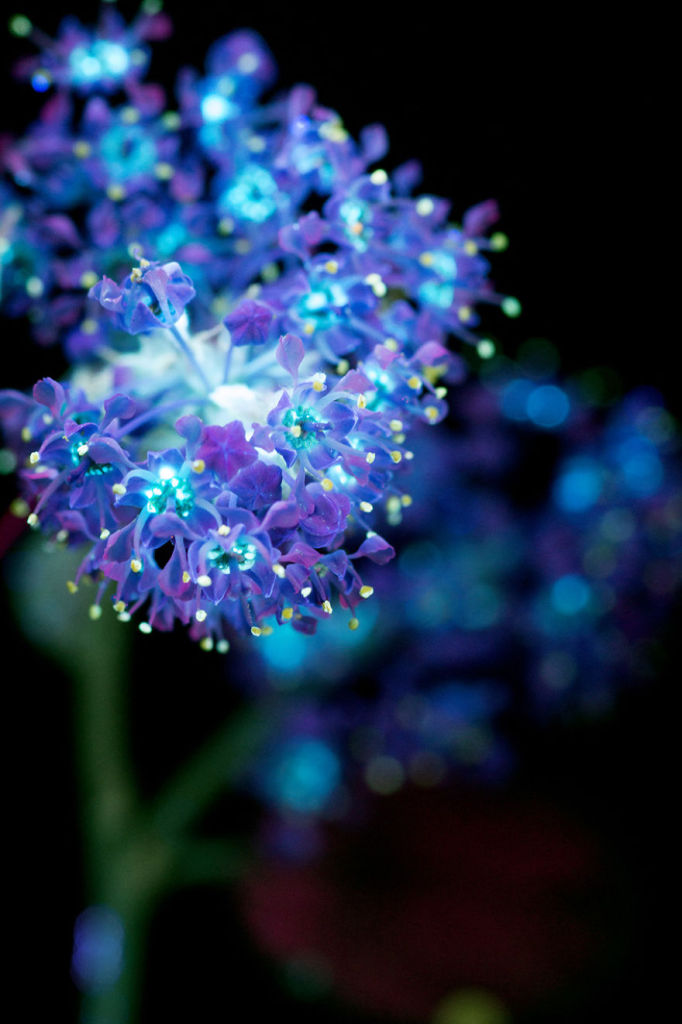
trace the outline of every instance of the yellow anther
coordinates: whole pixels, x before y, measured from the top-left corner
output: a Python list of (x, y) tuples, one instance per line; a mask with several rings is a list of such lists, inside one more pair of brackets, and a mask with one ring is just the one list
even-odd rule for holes
[(478, 252), (478, 247), (476, 243), (472, 240), (467, 240), (464, 245), (464, 250), (466, 254), (471, 255), (476, 255)]
[(116, 183), (112, 183), (107, 187), (106, 192), (108, 198), (115, 202), (123, 200), (126, 194), (124, 187), (121, 185)]
[(38, 298), (43, 295), (45, 286), (43, 280), (37, 276), (30, 276), (26, 282), (25, 287), (27, 294), (32, 298)]
[(92, 318), (86, 318), (81, 324), (80, 328), (82, 333), (88, 335), (92, 335), (96, 333), (98, 329), (98, 325), (96, 320)]
[(142, 572), (142, 564), (141, 560), (135, 558), (131, 560), (130, 565), (131, 571), (136, 574)]
[(348, 626), (350, 630), (356, 630), (359, 626), (359, 621), (356, 617), (352, 617), (349, 621)]
[[(151, 634), (152, 630), (152, 626), (147, 622), (140, 622), (138, 626), (139, 631), (146, 635)], [(124, 621), (128, 621), (128, 619), (123, 619), (123, 615), (125, 615), (128, 613), (124, 613), (119, 618)]]
[(365, 409), (367, 406), (367, 397), (363, 394), (359, 394), (357, 398), (357, 407), (360, 409)]
[(118, 600), (113, 606), (114, 611), (119, 614), (125, 612), (126, 605), (122, 600)]
[(143, 269), (145, 269), (151, 265), (151, 261), (143, 257), (139, 257), (139, 266)]
[(330, 601), (326, 600), (321, 605), (323, 611), (327, 614), (332, 614), (333, 609)]
[(305, 322), (303, 328), (303, 332), (308, 335), (312, 335), (315, 331), (316, 326), (314, 321), (310, 320)]
[(293, 607), (284, 607), (281, 612), (281, 618), (285, 621), (289, 621), (293, 616)]
[(364, 227), (361, 222), (357, 221), (350, 225), (348, 229), (351, 234), (358, 236), (363, 233)]
[(187, 584), (191, 581), (191, 577), (188, 571), (184, 571), (182, 574), (182, 583)]
[(201, 587), (207, 587), (211, 585), (212, 581), (210, 576), (206, 574), (203, 574), (197, 577), (197, 584)]
[(222, 536), (226, 536), (230, 533), (229, 527), (225, 524), (221, 524), (221, 525), (218, 529), (218, 534)]
[(338, 143), (346, 142), (348, 134), (339, 118), (323, 123), (318, 130), (320, 135), (327, 140)]
[(503, 251), (509, 246), (509, 238), (503, 232), (495, 232), (490, 238), (490, 244), (493, 251)]
[(364, 599), (368, 599), (374, 592), (374, 587), (367, 585), (363, 585), (360, 589), (359, 594)]
[(326, 491), (331, 491), (334, 486), (333, 481), (327, 477), (326, 477), (321, 480), (321, 484), (322, 488)]
[(366, 501), (361, 501), (359, 506), (361, 510), (366, 513), (369, 513), (373, 511), (373, 505)]
[(29, 513), (30, 508), (26, 501), (22, 498), (15, 498), (10, 504), (9, 509), (10, 513), (17, 518), (23, 519), (26, 518)]
[(324, 269), (330, 274), (337, 274), (339, 267), (337, 260), (328, 260), (324, 265)]
[(279, 563), (275, 563), (272, 568), (276, 576), (281, 579), (286, 577), (286, 571), (284, 566)]
[(238, 255), (244, 255), (250, 252), (252, 247), (251, 242), (245, 238), (241, 238), (236, 240), (234, 248)]
[(434, 260), (434, 255), (430, 252), (427, 251), (420, 254), (419, 259), (420, 264), (425, 267), (429, 267), (433, 264)]
[(404, 507), (408, 507), (412, 505), (413, 501), (412, 497), (408, 494), (404, 494), (401, 498), (401, 502)]
[(390, 456), (393, 462), (397, 464), (401, 462), (403, 456), (401, 452), (397, 450), (390, 451)]
[(426, 418), (432, 423), (435, 423), (438, 419), (439, 415), (439, 411), (437, 407), (430, 405), (424, 409)]
[(428, 380), (430, 384), (435, 385), (447, 368), (445, 364), (436, 364), (438, 365), (426, 366), (423, 367), (423, 371), (424, 377)]
[(216, 650), (220, 653), (226, 653), (229, 651), (230, 647), (229, 641), (225, 639), (220, 639), (216, 645)]
[(263, 636), (268, 636), (272, 635), (273, 631), (273, 627), (269, 625), (264, 625), (266, 626), (263, 626), (261, 631)]
[(387, 338), (384, 342), (384, 346), (390, 350), (390, 351), (395, 352), (399, 350), (399, 344), (397, 340), (393, 338)]
[(199, 645), (202, 650), (209, 652), (213, 649), (213, 640), (210, 636), (205, 636), (199, 641)]
[(66, 580), (66, 586), (70, 594), (75, 594), (78, 590), (78, 586), (75, 582), (71, 580)]
[(207, 613), (204, 609), (200, 609), (196, 611), (195, 616), (196, 621), (201, 622), (205, 621), (207, 617)]
[(431, 198), (427, 197), (421, 197), (416, 204), (416, 212), (421, 216), (428, 216), (433, 212), (435, 204)]
[(161, 181), (166, 181), (171, 179), (175, 172), (172, 164), (163, 161), (156, 164), (154, 168), (155, 177)]
[(364, 282), (370, 286), (374, 294), (378, 297), (386, 296), (387, 288), (380, 275), (373, 271), (364, 278)]
[(77, 454), (82, 457), (86, 455), (89, 450), (89, 446), (86, 444), (81, 444), (77, 449)]
[(197, 459), (192, 462), (191, 467), (192, 471), (198, 474), (204, 473), (206, 466), (204, 459)]
[(262, 635), (263, 631), (260, 627), (256, 626), (252, 626), (250, 630), (251, 634), (256, 637), (258, 637)]
[(389, 423), (390, 429), (394, 432), (401, 432), (403, 429), (403, 424), (401, 420), (397, 419), (392, 419)]
[(110, 530), (106, 528), (104, 528), (100, 531), (99, 538), (99, 539), (104, 540), (108, 539), (110, 535)]
[(84, 159), (90, 156), (92, 152), (92, 148), (89, 142), (85, 140), (77, 140), (73, 145), (72, 149), (75, 156), (80, 159)]
[(96, 620), (100, 618), (102, 614), (102, 610), (101, 606), (95, 604), (95, 605), (90, 606), (88, 613), (91, 620)]
[(472, 311), (471, 307), (467, 306), (462, 306), (458, 312), (458, 317), (462, 322), (466, 322), (470, 320), (472, 315)]
[(24, 426), (21, 431), (21, 438), (24, 442), (28, 442), (32, 436), (30, 428), (26, 426)]
[(137, 123), (140, 118), (140, 113), (134, 106), (127, 106), (121, 110), (121, 119), (124, 123), (131, 124)]
[(81, 275), (80, 282), (81, 287), (85, 289), (90, 289), (98, 282), (98, 276), (94, 271), (90, 270), (85, 272)]
[(56, 535), (56, 541), (59, 543), (63, 543), (67, 541), (69, 536), (69, 532), (64, 529), (60, 529)]
[(421, 389), (422, 383), (419, 377), (415, 376), (411, 376), (407, 381), (408, 386), (413, 390), (417, 391)]
[(321, 392), (325, 389), (326, 375), (327, 374), (321, 373), (314, 374), (312, 379), (313, 383), (313, 390), (317, 392)]
[(374, 462), (376, 457), (376, 453), (371, 451), (366, 454), (365, 461), (370, 465)]
[(345, 359), (341, 359), (337, 364), (335, 369), (337, 374), (342, 377), (347, 373), (350, 367), (349, 361)]
[(311, 586), (307, 586), (303, 588), (302, 588), (300, 592), (302, 597), (305, 599), (309, 597), (312, 592), (312, 588)]
[(219, 233), (223, 235), (227, 235), (231, 234), (234, 229), (235, 224), (232, 218), (227, 217), (221, 219), (218, 224), (218, 229)]
[(442, 399), (446, 398), (447, 394), (447, 388), (443, 386), (438, 386), (435, 390), (436, 397), (442, 400)]
[(38, 516), (34, 513), (30, 513), (27, 518), (27, 523), (30, 527), (35, 528), (39, 525), (39, 521)]
[(298, 424), (294, 424), (289, 431), (294, 438), (300, 437), (302, 433), (302, 427)]
[(403, 444), (406, 439), (406, 435), (404, 432), (400, 432), (393, 435), (393, 440), (398, 444)]
[(386, 184), (388, 180), (388, 176), (386, 171), (382, 169), (377, 169), (370, 175), (370, 179), (371, 183), (378, 186), (381, 185)]
[(131, 270), (130, 278), (131, 276), (131, 281), (135, 282), (139, 282), (142, 278), (142, 270), (138, 267), (136, 267)]
[(120, 483), (117, 483), (112, 486), (112, 492), (117, 495), (121, 496), (126, 494), (126, 489), (124, 485)]
[(32, 451), (29, 456), (29, 460), (30, 464), (34, 465), (40, 461), (40, 453), (37, 451)]
[(410, 461), (414, 459), (414, 452), (410, 450), (406, 450), (404, 453), (404, 458), (408, 461)]

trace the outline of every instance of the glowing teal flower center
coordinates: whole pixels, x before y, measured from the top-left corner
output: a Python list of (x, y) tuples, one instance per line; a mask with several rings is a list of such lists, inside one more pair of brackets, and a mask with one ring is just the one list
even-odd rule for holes
[(342, 203), (339, 209), (339, 216), (346, 226), (345, 233), (357, 249), (364, 251), (367, 247), (367, 234), (365, 227), (368, 217), (369, 209), (368, 204), (356, 199), (349, 199)]
[(318, 439), (317, 432), (320, 422), (312, 409), (304, 406), (299, 406), (295, 408), (288, 408), (282, 419), (282, 424), (288, 428), (288, 442), (294, 450), (307, 450), (317, 443)]
[(234, 567), (242, 572), (251, 569), (256, 562), (257, 550), (255, 546), (247, 540), (237, 539), (228, 552), (218, 545), (209, 552), (208, 558), (212, 565), (223, 573), (228, 575)]
[(419, 289), (419, 296), (422, 301), (443, 308), (449, 308), (452, 304), (455, 294), (454, 282), (457, 275), (457, 266), (453, 255), (445, 250), (435, 250), (431, 254), (431, 260), (429, 264), (429, 269), (437, 274), (440, 280), (431, 279), (423, 283)]
[(106, 475), (112, 472), (114, 468), (111, 464), (107, 463), (100, 464), (92, 463), (86, 471), (85, 475), (89, 477), (98, 477)]
[(147, 173), (152, 171), (157, 159), (156, 144), (144, 129), (135, 125), (123, 124), (114, 126), (104, 133), (100, 141), (100, 153), (112, 177), (117, 180), (126, 180), (138, 175)]
[(149, 488), (144, 492), (147, 499), (147, 509), (150, 513), (157, 514), (165, 512), (169, 501), (172, 501), (177, 515), (184, 518), (190, 514), (194, 507), (194, 492), (186, 480), (176, 475), (168, 467), (164, 467), (159, 471), (159, 484)]
[(348, 301), (346, 293), (338, 284), (322, 282), (313, 285), (312, 290), (303, 295), (298, 304), (298, 314), (307, 322), (313, 322), (315, 327), (326, 328), (339, 321), (339, 307), (345, 307)]
[(77, 84), (85, 84), (94, 82), (103, 77), (120, 77), (124, 75), (130, 66), (130, 57), (126, 50), (121, 44), (97, 39), (90, 48), (76, 46), (69, 56), (69, 63), (72, 81)]
[(268, 171), (256, 164), (247, 164), (237, 176), (233, 184), (225, 191), (220, 202), (221, 207), (241, 219), (262, 223), (276, 212), (278, 191), (276, 182)]

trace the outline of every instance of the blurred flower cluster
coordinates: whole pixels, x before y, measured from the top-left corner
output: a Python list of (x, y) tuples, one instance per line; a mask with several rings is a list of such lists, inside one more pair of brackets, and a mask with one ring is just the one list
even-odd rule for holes
[(506, 247), (503, 234), (486, 235), (498, 215), (494, 201), (483, 202), (454, 226), (446, 200), (413, 192), (420, 175), (412, 162), (389, 174), (376, 166), (388, 150), (384, 129), (374, 124), (352, 139), (337, 113), (320, 105), (312, 89), (302, 85), (272, 97), (274, 62), (261, 39), (249, 31), (235, 32), (211, 45), (203, 74), (187, 68), (178, 73), (172, 110), (162, 87), (143, 82), (151, 41), (166, 35), (170, 25), (156, 4), (147, 3), (130, 26), (109, 6), (94, 32), (67, 18), (55, 40), (45, 39), (24, 16), (11, 20), (14, 34), (32, 37), (42, 51), (17, 69), (46, 100), (39, 117), (22, 137), (2, 141), (2, 295), (5, 312), (26, 318), (38, 343), (61, 342), (73, 365), (66, 381), (40, 380), (31, 397), (11, 390), (0, 395), (0, 418), (20, 474), (30, 526), (71, 545), (89, 545), (70, 589), (87, 576), (99, 582), (91, 616), (99, 617), (106, 596), (123, 622), (145, 608), (141, 631), (168, 630), (179, 620), (204, 648), (226, 651), (233, 633), (267, 634), (277, 625), (309, 634), (340, 605), (352, 630), (358, 628), (358, 608), (374, 591), (358, 574), (358, 559), (384, 564), (395, 552), (379, 532), (386, 509), (411, 500), (405, 491), (413, 428), (445, 418), (447, 388), (463, 378), (462, 359), (446, 348), (449, 335), (478, 345), (476, 303), (491, 302), (516, 317), (519, 301), (493, 292), (485, 252)]
[(518, 762), (518, 727), (588, 719), (608, 713), (624, 689), (651, 675), (653, 642), (682, 583), (682, 483), (678, 426), (657, 391), (643, 387), (621, 396), (610, 392), (609, 372), (592, 370), (572, 379), (559, 373), (557, 352), (550, 343), (536, 340), (523, 346), (518, 361), (495, 356), (478, 379), (462, 386), (451, 406), (455, 428), (444, 436), (425, 430), (418, 436), (412, 485), (419, 499), (406, 516), (400, 501), (389, 506), (398, 556), (386, 569), (367, 576), (379, 596), (363, 629), (351, 638), (331, 620), (319, 628), (314, 651), (293, 633), (281, 641), (268, 637), (256, 650), (267, 686), (299, 696), (291, 714), (272, 743), (268, 758), (253, 766), (250, 785), (274, 808), (266, 836), (269, 847), (300, 858), (316, 845), (317, 821), (341, 819), (369, 793), (383, 795), (460, 780), (494, 783), (506, 780)]

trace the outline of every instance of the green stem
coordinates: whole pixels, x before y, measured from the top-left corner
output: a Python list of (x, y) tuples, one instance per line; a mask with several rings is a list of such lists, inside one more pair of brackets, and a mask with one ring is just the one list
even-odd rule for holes
[(228, 720), (178, 772), (157, 799), (152, 809), (152, 822), (160, 835), (182, 835), (196, 822), (213, 801), (249, 764), (271, 730), (273, 717), (264, 707), (256, 705), (246, 707)]
[(86, 650), (76, 651), (70, 663), (75, 685), (75, 718), (88, 900), (107, 907), (117, 914), (123, 927), (123, 954), (120, 973), (113, 984), (98, 990), (86, 992), (82, 999), (81, 1024), (132, 1024), (137, 1018), (147, 932), (152, 913), (167, 881), (170, 867), (168, 850), (148, 830), (136, 790), (127, 740), (127, 710), (124, 684), (128, 661), (126, 640), (119, 634), (116, 643), (107, 643), (107, 625), (99, 622), (91, 624)]

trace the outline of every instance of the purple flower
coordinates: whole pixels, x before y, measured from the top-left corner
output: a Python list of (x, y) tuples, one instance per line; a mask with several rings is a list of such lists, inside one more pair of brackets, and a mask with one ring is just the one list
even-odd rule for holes
[(160, 327), (169, 327), (176, 323), (195, 294), (191, 279), (183, 273), (178, 263), (170, 262), (163, 265), (141, 259), (140, 268), (135, 268), (120, 286), (106, 276), (90, 289), (89, 296), (98, 300), (103, 309), (115, 314), (116, 325), (125, 331), (134, 335)]
[(271, 323), (273, 319), (273, 314), (265, 305), (249, 300), (245, 300), (231, 313), (224, 318), (223, 322), (230, 332), (232, 343), (237, 346), (254, 344), (261, 345), (267, 340)]

